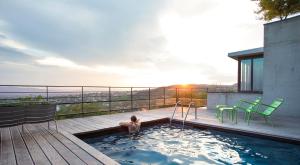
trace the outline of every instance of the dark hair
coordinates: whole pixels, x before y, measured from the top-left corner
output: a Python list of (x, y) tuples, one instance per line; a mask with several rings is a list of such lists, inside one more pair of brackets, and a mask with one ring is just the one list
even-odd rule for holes
[(131, 120), (132, 122), (136, 122), (137, 120), (136, 116), (134, 114), (132, 117), (131, 115)]

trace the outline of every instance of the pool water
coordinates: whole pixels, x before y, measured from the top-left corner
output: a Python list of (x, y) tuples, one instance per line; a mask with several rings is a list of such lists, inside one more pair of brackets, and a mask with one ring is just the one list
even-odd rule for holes
[(112, 134), (94, 138), (82, 139), (87, 143), (94, 147), (103, 153), (119, 162), (121, 164), (127, 165), (136, 164), (168, 165), (185, 164), (277, 164), (300, 164), (300, 146), (291, 144), (261, 139), (234, 134), (211, 130), (205, 130), (194, 128), (186, 128), (182, 130), (181, 127), (175, 126), (169, 126), (169, 123), (157, 126), (145, 128), (135, 135), (131, 135), (123, 133)]

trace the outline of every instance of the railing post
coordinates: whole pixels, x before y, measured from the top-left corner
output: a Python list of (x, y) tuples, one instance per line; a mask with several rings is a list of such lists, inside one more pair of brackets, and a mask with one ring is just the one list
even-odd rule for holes
[(178, 101), (178, 90), (177, 92), (178, 89), (176, 87), (176, 104)]
[(48, 90), (48, 86), (46, 86), (46, 99), (47, 103), (49, 99)]
[(197, 119), (197, 108), (195, 104), (194, 103), (195, 113), (195, 119)]
[(206, 93), (205, 106), (207, 106), (207, 98), (209, 90), (208, 86), (206, 89)]
[(83, 108), (83, 95), (84, 97), (83, 90), (83, 86), (81, 86), (81, 115), (83, 116), (84, 113), (82, 112), (84, 111)]
[(149, 98), (148, 103), (148, 110), (152, 109), (151, 108), (151, 96), (150, 91), (151, 93), (150, 89), (151, 91), (150, 87), (149, 90), (148, 95), (149, 93), (148, 98)]
[(111, 87), (109, 87), (109, 101), (108, 99), (109, 103), (109, 112), (111, 113), (112, 108), (111, 107)]
[(181, 102), (181, 109), (182, 119), (183, 117), (183, 106)]
[(163, 102), (164, 108), (166, 105), (166, 101), (165, 103), (166, 100), (165, 87), (163, 89), (163, 93), (164, 97), (162, 98), (164, 98)]
[(130, 99), (131, 103), (131, 111), (133, 111), (133, 88), (131, 86), (131, 96), (130, 94), (131, 101)]
[(191, 88), (190, 91), (191, 92), (190, 96), (190, 100), (192, 103), (193, 99), (193, 93), (192, 95), (193, 90), (192, 92), (193, 88)]

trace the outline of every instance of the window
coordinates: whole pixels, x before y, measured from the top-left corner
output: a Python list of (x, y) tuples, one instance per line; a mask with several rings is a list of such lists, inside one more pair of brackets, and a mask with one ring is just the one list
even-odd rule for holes
[(248, 60), (241, 60), (241, 85), (240, 87), (241, 91), (250, 91), (251, 89), (251, 66), (252, 60), (250, 59), (246, 59)]
[(262, 91), (263, 87), (263, 58), (255, 58), (257, 59), (253, 59), (253, 91)]
[(263, 86), (263, 58), (259, 57), (260, 58), (252, 58), (240, 59), (239, 62), (239, 83), (239, 91), (246, 92), (262, 92)]

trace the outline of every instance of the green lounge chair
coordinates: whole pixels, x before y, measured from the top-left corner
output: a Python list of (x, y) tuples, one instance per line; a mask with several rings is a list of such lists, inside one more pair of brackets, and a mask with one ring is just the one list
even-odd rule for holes
[[(245, 100), (241, 99), (237, 104), (233, 106), (225, 105), (216, 105), (216, 106), (217, 113), (216, 114), (217, 118), (223, 122), (223, 111), (227, 111), (229, 115), (233, 121), (234, 116), (237, 116), (237, 110), (239, 109), (244, 111), (245, 112), (245, 116), (244, 118), (246, 122), (246, 115), (247, 109), (251, 108), (252, 109), (257, 107), (257, 106), (261, 101), (261, 97), (258, 97), (252, 102)], [(237, 122), (237, 117), (236, 119), (236, 124)]]
[[(216, 105), (216, 109), (217, 111), (216, 115), (219, 120), (223, 123), (223, 112), (226, 111), (227, 111), (228, 114), (227, 114), (232, 121), (234, 120), (234, 115), (237, 123), (237, 110), (240, 109), (245, 111), (249, 108), (252, 108), (258, 104), (261, 100), (261, 99), (259, 96), (254, 102), (250, 102), (242, 99), (235, 105), (234, 106), (222, 105)], [(245, 119), (246, 121), (246, 116)]]
[(239, 105), (235, 108), (241, 110), (244, 112), (244, 119), (246, 122), (247, 118), (248, 111), (253, 110), (257, 110), (262, 99), (261, 97), (258, 97), (252, 102), (245, 100), (242, 99), (241, 102), (245, 104), (242, 106)]
[[(262, 103), (260, 103), (258, 109), (250, 108), (246, 110), (247, 114), (247, 118), (248, 126), (250, 121), (252, 113), (259, 114), (257, 115), (263, 116), (267, 124), (269, 120), (270, 121), (272, 126), (274, 125), (270, 119), (270, 118), (274, 111), (278, 109), (282, 104), (284, 100), (280, 98), (276, 99), (270, 104), (270, 105)], [(263, 110), (262, 112), (262, 108), (263, 106)]]

